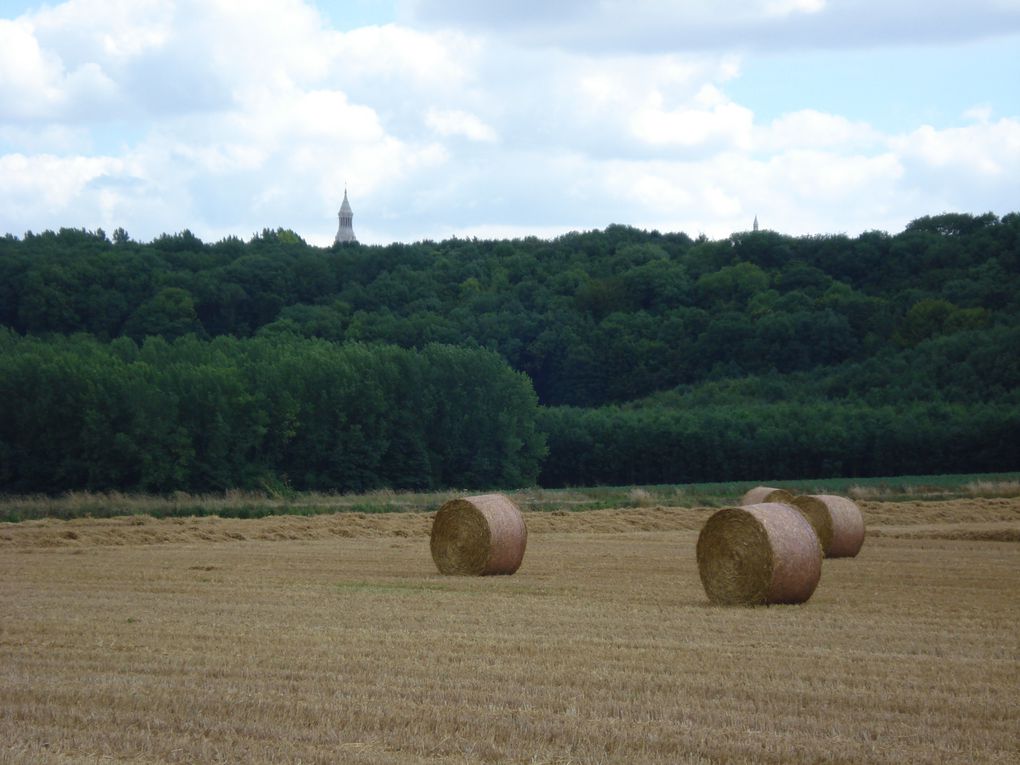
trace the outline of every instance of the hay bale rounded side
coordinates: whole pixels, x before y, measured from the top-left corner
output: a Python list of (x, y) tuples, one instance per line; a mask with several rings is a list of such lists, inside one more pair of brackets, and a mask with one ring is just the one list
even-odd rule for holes
[(784, 489), (764, 486), (757, 486), (747, 491), (743, 496), (739, 504), (742, 506), (757, 504), (778, 502), (779, 503), (790, 504), (794, 498), (794, 494)]
[(761, 503), (747, 506), (721, 509), (711, 516), (700, 533), (697, 544), (697, 560), (701, 579), (710, 602), (727, 605), (752, 605), (807, 602), (820, 581), (822, 550), (815, 532), (802, 514), (790, 505), (778, 503)]
[(827, 504), (816, 496), (808, 495), (795, 496), (790, 504), (800, 511), (810, 523), (818, 537), (824, 555), (829, 556), (833, 538), (833, 527), (832, 518)]
[(855, 557), (862, 547), (865, 536), (865, 526), (862, 512), (855, 502), (845, 497), (833, 495), (807, 495), (794, 498), (794, 503), (809, 519), (817, 531), (821, 527), (828, 526), (827, 540), (819, 532), (826, 558)]
[(454, 499), (443, 504), (435, 517), (431, 531), (430, 546), (433, 559), (440, 573), (455, 575), (512, 575), (520, 566), (524, 556), (527, 540), (527, 530), (521, 510), (503, 494), (488, 494)]

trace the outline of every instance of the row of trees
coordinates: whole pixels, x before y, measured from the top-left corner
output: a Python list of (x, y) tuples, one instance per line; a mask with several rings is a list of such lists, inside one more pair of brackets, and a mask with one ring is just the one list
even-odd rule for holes
[(1003, 216), (944, 215), (919, 219), (901, 233), (797, 238), (751, 231), (717, 241), (616, 226), (551, 240), (420, 242), (412, 245), (310, 247), (291, 231), (265, 231), (245, 243), (233, 237), (208, 245), (187, 231), (138, 244), (124, 232), (62, 230), (0, 241), (0, 332), (0, 491), (57, 491), (76, 488), (199, 490), (287, 483), (297, 488), (360, 490), (380, 486), (419, 488), (654, 482), (1016, 468), (1020, 463), (1016, 423), (1020, 392), (1020, 213)]
[[(230, 487), (364, 490), (384, 486), (413, 489), (498, 486), (675, 483), (743, 478), (806, 478), (838, 475), (1002, 471), (1020, 465), (1020, 329), (1000, 333), (998, 352), (960, 341), (958, 362), (937, 369), (919, 361), (905, 378), (899, 369), (872, 363), (833, 371), (815, 387), (793, 376), (773, 375), (697, 385), (624, 406), (539, 408), (530, 382), (490, 351), (433, 345), (416, 352), (388, 346), (346, 345), (279, 335), (243, 340), (149, 339), (140, 347), (126, 337), (106, 344), (87, 336), (26, 338), (0, 331), (0, 400), (12, 404), (0, 408), (0, 485), (11, 491), (34, 492), (84, 488), (99, 490), (222, 490)], [(915, 396), (935, 387), (946, 370), (963, 373), (956, 396)], [(918, 351), (953, 353), (944, 339)], [(972, 366), (995, 357), (1001, 362), (997, 380), (992, 365)]]
[(0, 486), (15, 492), (50, 492), (71, 489), (168, 491), (177, 489), (220, 490), (234, 487), (365, 490), (383, 486), (407, 488), (511, 486), (534, 484), (545, 452), (544, 438), (537, 428), (537, 401), (529, 381), (490, 351), (434, 345), (417, 352), (386, 346), (344, 345), (292, 337), (201, 340), (190, 336), (171, 342), (152, 337), (139, 346), (126, 337), (106, 344), (87, 336), (24, 338), (2, 329), (0, 339)]
[(544, 408), (540, 423), (549, 440), (549, 454), (539, 478), (543, 485), (558, 486), (591, 484), (678, 483), (739, 478), (788, 479), (820, 477), (1010, 471), (1020, 464), (1020, 325), (934, 337), (897, 353), (887, 350), (865, 360), (804, 372), (731, 378), (678, 387), (623, 406)]
[(539, 478), (543, 486), (660, 484), (745, 479), (801, 479), (839, 476), (922, 475), (955, 472), (990, 472), (1015, 470), (1020, 462), (1020, 406), (995, 404), (908, 403), (896, 406), (871, 406), (860, 402), (838, 401), (811, 403), (747, 403), (683, 409), (662, 406), (581, 408), (559, 407), (542, 410), (541, 426), (549, 438), (549, 454)]
[(266, 231), (246, 243), (233, 238), (206, 245), (187, 231), (140, 245), (121, 232), (110, 242), (104, 233), (68, 230), (0, 239), (0, 323), (20, 333), (90, 333), (107, 340), (126, 335), (140, 343), (148, 336), (249, 337), (261, 331), (288, 332), (340, 342), (356, 341), (422, 348), (431, 343), (489, 347), (531, 378), (542, 403), (587, 406), (625, 402), (659, 391), (716, 378), (816, 369), (913, 347), (931, 337), (1016, 323), (1020, 314), (1020, 214), (1005, 217), (949, 215), (920, 219), (896, 236), (871, 231), (856, 237), (788, 237), (770, 232), (741, 233), (718, 241), (611, 226), (605, 230), (544, 240), (422, 242), (410, 245), (310, 247), (290, 231)]

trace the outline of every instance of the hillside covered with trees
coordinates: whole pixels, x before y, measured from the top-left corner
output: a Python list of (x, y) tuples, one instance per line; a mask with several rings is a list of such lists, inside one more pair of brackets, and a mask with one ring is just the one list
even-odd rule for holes
[(547, 240), (469, 241), (315, 248), (286, 229), (206, 244), (187, 231), (139, 244), (120, 229), (113, 234), (67, 229), (0, 240), (0, 491), (59, 491), (78, 488), (169, 491), (288, 485), (298, 488), (360, 490), (383, 486), (419, 488), (631, 483), (1016, 470), (1020, 456), (1020, 216), (949, 214), (915, 220), (902, 233), (790, 237), (761, 230), (712, 241), (619, 226)]

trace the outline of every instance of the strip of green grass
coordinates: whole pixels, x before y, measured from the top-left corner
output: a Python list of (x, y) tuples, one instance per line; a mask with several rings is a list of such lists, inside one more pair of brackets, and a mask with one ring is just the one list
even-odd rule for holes
[[(747, 481), (627, 487), (598, 486), (563, 489), (532, 488), (507, 492), (525, 511), (578, 511), (637, 506), (689, 506), (718, 507), (735, 504), (748, 489), (762, 482), (799, 493), (827, 493), (887, 501), (954, 499), (962, 497), (1020, 496), (1020, 472), (1013, 473), (816, 479), (800, 481)], [(268, 493), (230, 492), (219, 495), (137, 495), (78, 492), (54, 497), (30, 496), (0, 496), (0, 522), (18, 522), (51, 518), (67, 520), (86, 517), (99, 518), (144, 515), (160, 518), (213, 516), (239, 518), (258, 518), (274, 515), (315, 515), (341, 512), (382, 513), (435, 510), (452, 497), (474, 492), (403, 493), (384, 490), (358, 495), (303, 493)]]

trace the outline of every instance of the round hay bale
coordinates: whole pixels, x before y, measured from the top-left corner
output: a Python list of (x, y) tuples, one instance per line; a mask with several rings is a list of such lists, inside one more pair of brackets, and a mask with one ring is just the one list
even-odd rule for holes
[(763, 486), (757, 486), (747, 491), (743, 496), (740, 502), (741, 506), (756, 504), (777, 502), (779, 503), (790, 504), (795, 495), (785, 489)]
[(444, 574), (461, 575), (512, 575), (520, 566), (524, 556), (527, 539), (527, 530), (521, 510), (503, 494), (488, 494), (454, 499), (443, 504), (435, 516), (431, 533), (430, 546), (433, 559), (439, 571)]
[(710, 602), (728, 605), (751, 605), (806, 602), (812, 595), (820, 579), (822, 552), (817, 536), (804, 516), (790, 505), (778, 503), (762, 503), (740, 507), (725, 508), (712, 515), (701, 531), (697, 544), (697, 559), (700, 576)]
[(824, 555), (828, 556), (832, 544), (833, 532), (832, 518), (826, 504), (816, 497), (808, 495), (801, 495), (794, 498), (790, 503), (804, 515), (816, 533)]
[(794, 498), (793, 503), (808, 519), (818, 534), (825, 556), (831, 558), (856, 556), (863, 545), (865, 534), (865, 528), (863, 516), (858, 506), (850, 499), (834, 495), (803, 495)]

